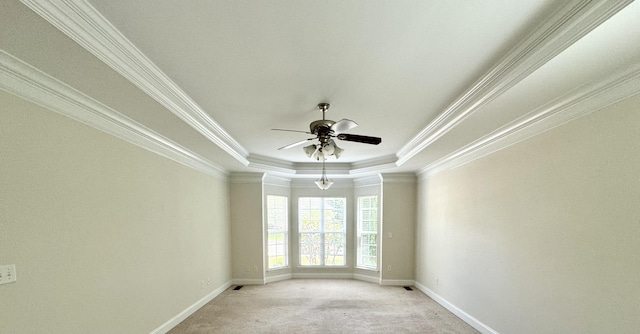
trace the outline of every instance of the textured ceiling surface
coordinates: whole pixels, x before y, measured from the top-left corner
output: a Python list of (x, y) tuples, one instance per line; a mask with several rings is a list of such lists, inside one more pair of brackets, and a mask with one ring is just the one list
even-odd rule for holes
[[(298, 147), (282, 150), (278, 148), (310, 137), (304, 133), (271, 131), (275, 128), (308, 131), (309, 123), (322, 117), (316, 106), (320, 102), (331, 103), (327, 119), (352, 119), (360, 125), (348, 133), (382, 137), (380, 146), (337, 141), (345, 151), (340, 158), (327, 160), (330, 172), (348, 177), (381, 172), (423, 172), (454, 164), (501, 148), (639, 91), (636, 82), (640, 56), (640, 6), (630, 1), (273, 1), (130, 1), (96, 0), (62, 2), (57, 1), (3, 1), (0, 45), (7, 63), (16, 59), (61, 82), (66, 88), (91, 99), (163, 139), (176, 152), (226, 172), (263, 171), (294, 177), (317, 174), (318, 166)], [(33, 99), (13, 85), (6, 80), (2, 89)]]

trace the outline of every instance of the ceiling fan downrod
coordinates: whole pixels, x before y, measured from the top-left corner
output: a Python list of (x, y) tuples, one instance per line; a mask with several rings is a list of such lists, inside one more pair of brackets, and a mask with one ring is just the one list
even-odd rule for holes
[(328, 110), (330, 106), (330, 104), (328, 103), (320, 103), (316, 106), (322, 111), (322, 116), (324, 121), (325, 119), (325, 114)]
[(325, 114), (330, 107), (330, 103), (319, 103), (317, 107), (322, 111), (322, 120), (313, 121), (310, 125), (310, 132), (318, 136), (318, 140), (320, 141), (321, 145), (328, 143), (332, 135), (331, 131), (331, 127), (335, 124), (335, 121), (325, 119)]

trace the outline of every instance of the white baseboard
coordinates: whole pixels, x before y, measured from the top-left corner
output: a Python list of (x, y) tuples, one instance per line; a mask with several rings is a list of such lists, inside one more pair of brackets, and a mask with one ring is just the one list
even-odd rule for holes
[(287, 280), (292, 278), (292, 274), (291, 273), (287, 273), (287, 274), (276, 275), (272, 276), (268, 276), (265, 278), (265, 282), (266, 284), (275, 282), (280, 281)]
[(264, 285), (265, 283), (265, 279), (233, 279), (232, 282), (233, 285)]
[(450, 311), (472, 327), (484, 334), (499, 334), (498, 332), (456, 306), (418, 282), (415, 282), (415, 287), (441, 305)]
[(298, 279), (349, 279), (353, 278), (354, 275), (351, 273), (293, 273), (291, 278)]
[(414, 280), (397, 280), (383, 279), (380, 281), (380, 285), (391, 286), (414, 286), (415, 282)]
[(376, 276), (372, 276), (360, 274), (353, 274), (353, 279), (379, 284), (380, 282), (380, 278)]
[(228, 281), (193, 304), (160, 326), (150, 332), (150, 334), (164, 334), (166, 333), (195, 312), (202, 307), (219, 295), (232, 285), (232, 281)]

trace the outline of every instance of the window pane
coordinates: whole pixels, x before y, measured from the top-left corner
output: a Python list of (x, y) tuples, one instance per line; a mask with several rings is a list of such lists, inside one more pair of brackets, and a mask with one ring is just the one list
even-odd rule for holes
[(301, 232), (321, 232), (321, 215), (322, 201), (318, 198), (299, 198), (299, 228)]
[(345, 253), (346, 243), (346, 198), (319, 198), (301, 197), (299, 199), (300, 265), (303, 266), (309, 265), (326, 266), (342, 266), (346, 264), (346, 257)]
[(288, 266), (288, 256), (287, 252), (288, 248), (288, 198), (284, 196), (279, 196), (267, 195), (267, 247), (268, 269)]
[(321, 242), (320, 233), (300, 233), (300, 265), (320, 265), (321, 251)]
[(369, 269), (377, 269), (377, 246), (378, 240), (377, 236), (378, 228), (378, 200), (377, 196), (365, 196), (361, 197), (358, 197), (357, 220), (357, 248), (356, 263), (358, 267)]
[(345, 264), (345, 254), (344, 250), (345, 242), (345, 233), (325, 233), (325, 265), (332, 266)]

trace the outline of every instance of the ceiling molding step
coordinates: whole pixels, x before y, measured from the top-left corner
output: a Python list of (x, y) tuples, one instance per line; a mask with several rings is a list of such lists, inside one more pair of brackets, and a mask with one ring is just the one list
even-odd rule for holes
[(249, 164), (246, 166), (248, 167), (254, 168), (270, 172), (295, 175), (296, 173), (295, 165), (290, 162), (278, 159), (262, 156), (251, 154), (248, 158)]
[(617, 73), (603, 80), (581, 86), (570, 93), (528, 113), (524, 116), (464, 147), (436, 161), (420, 170), (418, 175), (428, 177), (447, 170), (452, 169), (510, 146), (588, 114), (602, 109), (610, 105), (640, 93), (640, 64), (621, 73)]
[(265, 173), (262, 179), (263, 185), (276, 186), (281, 187), (290, 188), (291, 184), (291, 180), (290, 178), (282, 177), (270, 174)]
[[(320, 175), (322, 172), (322, 162), (317, 162), (313, 163), (295, 163), (296, 175)], [(347, 163), (325, 163), (325, 166), (327, 173), (337, 177), (342, 176), (349, 175), (351, 164)]]
[(21, 2), (49, 22), (58, 29), (135, 85), (174, 114), (244, 165), (250, 164), (247, 158), (249, 153), (221, 127), (193, 100), (153, 63), (92, 6), (87, 1), (20, 0)]
[(457, 125), (465, 118), (512, 87), (517, 83), (595, 28), (633, 1), (634, 0), (598, 0), (594, 1), (585, 0), (581, 1), (569, 1), (543, 22), (510, 51), (484, 75), (450, 105), (435, 119), (407, 144), (398, 151), (398, 166), (403, 164)]
[[(310, 189), (314, 190), (318, 192), (324, 192), (325, 190), (319, 189), (312, 178), (308, 178), (304, 179), (293, 179), (291, 183), (291, 188), (302, 189)], [(351, 179), (333, 179), (333, 183), (329, 190), (325, 191), (330, 191), (336, 189), (349, 189), (353, 188), (354, 184)]]
[(167, 158), (212, 176), (226, 179), (229, 173), (223, 168), (129, 118), (26, 63), (1, 50), (0, 51), (0, 89), (57, 113), (75, 120)]
[(229, 182), (236, 184), (262, 184), (264, 176), (264, 173), (239, 172), (232, 172), (229, 176)]
[(380, 186), (382, 183), (382, 178), (380, 174), (376, 174), (376, 175), (367, 176), (353, 179), (354, 185), (355, 188), (361, 187), (376, 186)]
[(381, 177), (383, 184), (386, 183), (416, 183), (417, 179), (417, 177), (415, 173), (383, 173), (382, 172)]
[(392, 154), (392, 155), (385, 156), (373, 159), (362, 161), (352, 163), (350, 169), (350, 174), (354, 175), (363, 174), (368, 174), (382, 171), (389, 168), (393, 168), (398, 167), (397, 163), (396, 163), (398, 159), (397, 156)]
[(396, 167), (399, 167), (394, 163), (388, 163), (386, 164), (381, 164), (368, 167), (359, 168), (355, 168), (351, 170), (350, 169), (350, 174), (353, 175), (365, 175), (374, 173), (378, 173), (384, 170), (392, 169)]
[[(292, 163), (287, 161), (268, 157), (250, 154), (248, 158), (250, 162), (248, 167), (254, 168), (273, 173), (282, 174), (287, 177), (291, 177), (294, 175), (316, 175), (321, 173), (322, 166), (321, 162)], [(394, 155), (388, 156), (356, 163), (326, 163), (327, 173), (335, 175), (359, 175), (376, 173), (384, 169), (397, 167), (395, 162), (398, 158)]]

